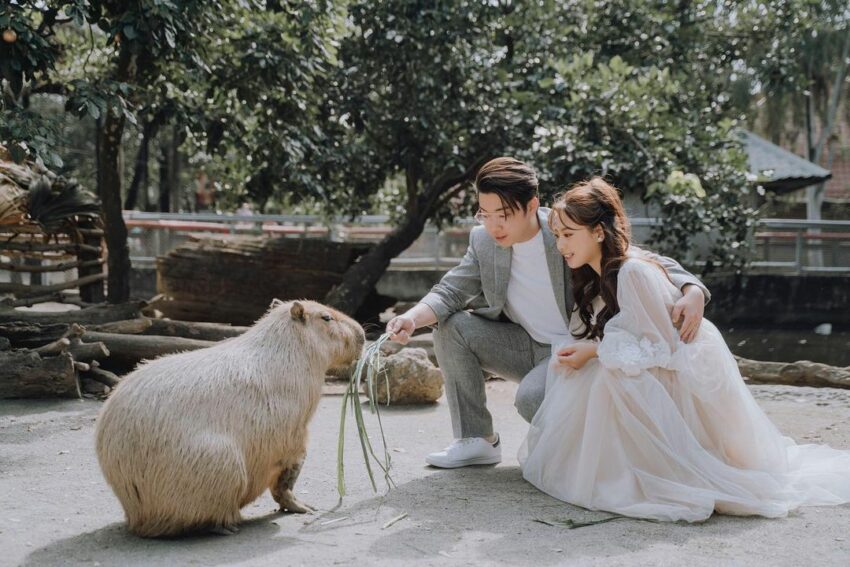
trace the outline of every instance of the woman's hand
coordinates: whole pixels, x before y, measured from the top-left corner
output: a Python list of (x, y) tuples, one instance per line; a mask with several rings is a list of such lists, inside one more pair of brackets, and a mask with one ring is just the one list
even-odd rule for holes
[(577, 342), (562, 348), (557, 352), (558, 362), (560, 364), (566, 365), (576, 370), (581, 368), (591, 359), (597, 356), (597, 343), (593, 342)]
[(685, 286), (683, 297), (678, 300), (674, 305), (672, 316), (673, 324), (678, 328), (681, 340), (689, 344), (696, 336), (703, 318), (705, 303), (705, 297), (702, 291), (696, 285), (690, 284)]

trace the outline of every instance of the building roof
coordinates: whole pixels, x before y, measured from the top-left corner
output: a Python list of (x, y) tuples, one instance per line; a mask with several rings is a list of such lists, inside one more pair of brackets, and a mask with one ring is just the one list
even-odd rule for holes
[(774, 144), (747, 130), (740, 130), (739, 135), (748, 157), (750, 171), (755, 177), (757, 182), (766, 189), (782, 194), (793, 191), (828, 180), (832, 175), (830, 171)]

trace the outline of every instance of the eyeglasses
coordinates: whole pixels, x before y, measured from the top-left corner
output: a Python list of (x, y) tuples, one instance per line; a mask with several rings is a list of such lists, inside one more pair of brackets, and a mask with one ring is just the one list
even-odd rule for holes
[(474, 216), (474, 218), (477, 223), (482, 225), (487, 224), (494, 224), (499, 225), (504, 224), (511, 219), (513, 215), (510, 213), (485, 213), (479, 210)]

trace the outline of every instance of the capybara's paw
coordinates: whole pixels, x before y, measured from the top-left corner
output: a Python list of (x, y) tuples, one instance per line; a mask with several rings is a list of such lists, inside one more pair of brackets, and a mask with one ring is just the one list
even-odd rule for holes
[(218, 525), (211, 528), (210, 533), (226, 536), (229, 535), (234, 535), (239, 532), (239, 528), (237, 524), (226, 524), (222, 525)]
[(300, 501), (292, 495), (291, 491), (286, 491), (278, 501), (280, 505), (280, 512), (283, 513), (299, 513), (297, 514), (311, 513), (316, 511), (316, 509), (309, 505)]

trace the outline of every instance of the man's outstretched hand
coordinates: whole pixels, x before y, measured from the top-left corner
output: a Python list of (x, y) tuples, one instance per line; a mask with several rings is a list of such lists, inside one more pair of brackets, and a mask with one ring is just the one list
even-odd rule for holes
[(695, 285), (686, 285), (684, 291), (684, 296), (675, 303), (672, 313), (672, 319), (674, 324), (679, 330), (681, 340), (687, 343), (691, 342), (695, 338), (704, 315), (705, 297), (701, 289)]
[(401, 315), (392, 319), (387, 323), (386, 332), (390, 334), (390, 340), (403, 344), (407, 344), (412, 336), (416, 328), (415, 320), (405, 315)]

